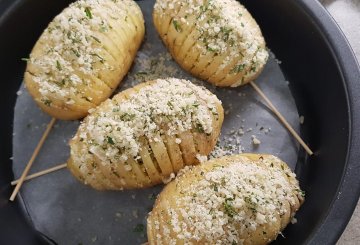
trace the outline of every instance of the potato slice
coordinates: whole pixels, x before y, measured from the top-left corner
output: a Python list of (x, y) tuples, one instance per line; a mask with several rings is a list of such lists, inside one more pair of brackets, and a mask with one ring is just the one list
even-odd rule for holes
[[(205, 89), (192, 84), (188, 81), (172, 78), (168, 78), (143, 83), (128, 89), (114, 96), (112, 100), (108, 99), (90, 113), (84, 120), (70, 144), (71, 150), (71, 155), (68, 166), (79, 180), (92, 186), (97, 189), (121, 189), (143, 188), (165, 182), (176, 173), (185, 165), (198, 164), (197, 154), (206, 156), (211, 152), (220, 133), (220, 129), (223, 121), (223, 109), (219, 100), (212, 93)], [(81, 172), (72, 168), (80, 167)], [(198, 130), (196, 134), (191, 133), (195, 130)], [(195, 142), (200, 150), (196, 149)], [(195, 140), (193, 135), (197, 135)]]
[(148, 142), (144, 139), (140, 139), (142, 146), (140, 153), (140, 155), (147, 173), (152, 183), (161, 183), (162, 180), (161, 175), (161, 171), (158, 171), (156, 166), (151, 157), (149, 150)]
[(187, 131), (178, 135), (179, 139), (181, 140), (180, 147), (182, 154), (183, 160), (186, 166), (187, 165), (193, 165), (194, 163), (198, 163), (198, 159), (196, 157), (196, 152), (195, 145), (191, 131)]
[[(160, 36), (175, 60), (176, 60), (183, 69), (200, 78), (204, 79), (217, 86), (239, 86), (249, 82), (254, 79), (260, 74), (268, 58), (268, 52), (264, 49), (265, 43), (259, 27), (248, 11), (238, 1), (232, 0), (209, 0), (199, 1), (195, 0), (183, 1), (179, 11), (175, 17), (173, 17), (174, 9), (172, 1), (166, 0), (157, 0), (153, 12), (154, 24)], [(166, 20), (166, 26), (169, 22), (174, 21), (168, 29), (163, 28), (164, 23), (163, 20)], [(261, 55), (256, 55), (258, 49), (262, 50)]]
[(266, 244), (276, 239), (277, 236), (290, 222), (304, 200), (298, 181), (285, 163), (275, 156), (260, 154), (240, 154), (211, 160), (200, 165), (194, 166), (185, 170), (164, 188), (157, 198), (153, 209), (150, 213), (147, 220), (147, 232), (149, 244), (223, 244)]
[(181, 151), (178, 143), (176, 143), (176, 137), (174, 136), (164, 135), (166, 136), (162, 136), (163, 142), (165, 143), (168, 154), (171, 160), (172, 166), (174, 170), (174, 172), (177, 172), (184, 167), (184, 162), (182, 157), (182, 153)]
[(143, 39), (145, 30), (144, 20), (140, 9), (134, 1), (128, 0), (111, 1), (113, 0), (93, 1), (78, 0), (67, 7), (57, 16), (53, 20), (44, 31), (31, 52), (24, 79), (29, 92), (42, 109), (53, 117), (66, 120), (79, 119), (88, 114), (88, 110), (95, 107), (108, 98), (127, 73)]
[(165, 178), (169, 176), (170, 176), (170, 174), (174, 172), (173, 168), (172, 167), (171, 161), (167, 153), (167, 151), (165, 145), (162, 140), (160, 134), (156, 134), (154, 138), (150, 140), (149, 139), (149, 144), (153, 152), (159, 166), (161, 170), (162, 174)]

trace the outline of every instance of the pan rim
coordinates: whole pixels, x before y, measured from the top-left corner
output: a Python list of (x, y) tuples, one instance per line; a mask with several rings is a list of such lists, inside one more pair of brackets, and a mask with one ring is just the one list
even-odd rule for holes
[[(323, 219), (307, 240), (306, 244), (320, 244), (326, 241), (334, 245), (338, 240), (347, 226), (357, 204), (360, 194), (360, 180), (358, 177), (360, 173), (360, 169), (356, 160), (360, 158), (360, 154), (355, 149), (360, 149), (360, 100), (355, 98), (360, 96), (360, 69), (359, 64), (349, 43), (343, 32), (327, 10), (318, 1), (304, 0), (298, 0), (296, 3), (314, 23), (326, 42), (339, 69), (342, 79), (342, 84), (345, 89), (346, 100), (349, 119), (349, 125), (348, 146), (344, 168), (344, 172), (338, 187), (337, 196), (334, 196), (326, 214)], [(344, 212), (344, 207), (348, 208)]]

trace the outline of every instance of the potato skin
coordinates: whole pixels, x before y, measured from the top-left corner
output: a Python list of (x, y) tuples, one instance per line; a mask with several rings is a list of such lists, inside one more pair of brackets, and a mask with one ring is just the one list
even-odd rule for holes
[(200, 1), (194, 0), (177, 1), (169, 0), (157, 0), (153, 12), (153, 16), (154, 24), (161, 38), (173, 57), (182, 68), (198, 78), (205, 80), (217, 86), (224, 87), (228, 86), (235, 87), (245, 84), (255, 79), (261, 72), (268, 59), (268, 53), (265, 46), (265, 42), (260, 29), (256, 22), (247, 10), (237, 0), (204, 0)]
[[(199, 164), (198, 156), (207, 156), (213, 149), (219, 136), (224, 116), (221, 102), (210, 92), (204, 88), (197, 87), (188, 81), (172, 78), (168, 78), (143, 83), (129, 89), (125, 90), (114, 96), (112, 100), (108, 99), (90, 113), (84, 120), (74, 137), (70, 142), (71, 153), (68, 162), (68, 167), (75, 177), (82, 182), (98, 190), (119, 190), (150, 187), (166, 181), (186, 165)], [(210, 115), (209, 121), (211, 132), (206, 131), (206, 126), (198, 126), (197, 115)], [(191, 125), (191, 128), (173, 129), (182, 120)], [(153, 118), (151, 122), (147, 121), (149, 110)], [(147, 99), (151, 105), (143, 104), (137, 105)], [(169, 119), (174, 111), (178, 111), (179, 115), (175, 113), (173, 119)], [(131, 155), (134, 149), (138, 150), (135, 154)], [(187, 107), (188, 113), (182, 110)], [(194, 108), (188, 108), (195, 103)], [(160, 97), (159, 102), (157, 104), (157, 97)], [(108, 156), (115, 152), (115, 156)], [(176, 108), (176, 104), (182, 105)], [(152, 131), (148, 131), (151, 125)], [(133, 132), (132, 136), (127, 133)], [(162, 110), (156, 114), (158, 110)]]
[(135, 57), (137, 51), (144, 37), (145, 29), (143, 15), (137, 4), (131, 0), (120, 0), (116, 1), (106, 0), (80, 0), (71, 4), (53, 19), (37, 41), (30, 55), (24, 76), (25, 83), (29, 92), (41, 109), (53, 117), (64, 120), (72, 120), (79, 119), (87, 115), (89, 109), (94, 108), (109, 97), (127, 73)]
[[(275, 156), (263, 154), (239, 154), (211, 160), (200, 165), (195, 166), (182, 172), (162, 190), (157, 199), (154, 206), (147, 219), (148, 244), (216, 244), (236, 244), (266, 244), (276, 239), (277, 235), (282, 231), (291, 220), (304, 200), (303, 194), (294, 175), (285, 163)], [(231, 170), (240, 175), (244, 172), (243, 178), (252, 180), (249, 185), (255, 186), (264, 185), (263, 192), (259, 194), (259, 189), (254, 189), (256, 201), (248, 196), (242, 199), (244, 193), (248, 193), (246, 187), (238, 183), (233, 183), (227, 178)], [(273, 203), (275, 208), (267, 212), (261, 210), (271, 206), (268, 204), (254, 204), (264, 200), (272, 202), (272, 198), (267, 197), (275, 193), (265, 192), (270, 184), (269, 190), (282, 191), (280, 187), (271, 187), (279, 183), (287, 185), (281, 187), (290, 192), (286, 193), (287, 199), (283, 199), (276, 204), (276, 199)], [(266, 222), (259, 222), (255, 227), (251, 228), (251, 222), (257, 222), (258, 214), (263, 214), (259, 217), (265, 217)], [(214, 215), (210, 220), (210, 224), (199, 222), (209, 214)], [(246, 172), (248, 168), (266, 172), (261, 174)], [(283, 182), (272, 182), (267, 179), (275, 177), (282, 179)], [(218, 173), (224, 170), (229, 172), (223, 176)], [(204, 186), (208, 186), (208, 192), (204, 195)], [(220, 197), (220, 204), (216, 210), (216, 203)], [(200, 197), (204, 197), (204, 202), (199, 203)], [(226, 233), (233, 229), (237, 230), (230, 233)], [(216, 183), (216, 178), (222, 179)], [(214, 205), (208, 210), (208, 205)], [(257, 175), (259, 179), (253, 177)]]

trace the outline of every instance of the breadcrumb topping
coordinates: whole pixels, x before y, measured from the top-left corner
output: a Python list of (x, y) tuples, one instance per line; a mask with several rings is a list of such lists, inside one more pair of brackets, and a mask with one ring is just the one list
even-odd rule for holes
[[(165, 212), (170, 220), (165, 220), (160, 216), (160, 222), (166, 222), (169, 232), (164, 232), (164, 225), (162, 226), (163, 232), (158, 236), (157, 244), (162, 244), (162, 241), (170, 241), (170, 244), (177, 244), (178, 241), (183, 241), (186, 245), (196, 241), (205, 244), (242, 244), (246, 236), (259, 228), (266, 232), (265, 224), (270, 225), (280, 221), (281, 217), (289, 210), (287, 203), (294, 207), (299, 200), (303, 200), (303, 193), (300, 189), (295, 174), (283, 163), (277, 158), (272, 156), (253, 161), (243, 157), (227, 157), (227, 164), (218, 164), (213, 160), (210, 166), (209, 171), (192, 167), (188, 167), (180, 172), (180, 177), (175, 179), (176, 191), (178, 195), (175, 200), (176, 208), (172, 205), (166, 205), (167, 201), (163, 201), (161, 212)], [(187, 180), (191, 176), (195, 176), (196, 180)], [(157, 233), (160, 231), (155, 227)]]
[[(166, 79), (159, 79), (150, 85), (145, 86), (136, 93), (129, 95), (128, 98), (121, 101), (115, 99), (106, 101), (104, 105), (92, 112), (80, 126), (78, 136), (80, 141), (85, 143), (88, 147), (88, 152), (82, 156), (84, 162), (92, 154), (99, 158), (104, 163), (117, 163), (126, 161), (129, 157), (140, 160), (139, 152), (142, 145), (140, 138), (144, 137), (150, 142), (156, 142), (160, 141), (160, 135), (176, 135), (189, 130), (194, 130), (200, 133), (211, 134), (213, 130), (212, 126), (213, 118), (217, 118), (216, 104), (221, 103), (217, 97), (204, 88), (196, 86), (189, 81), (172, 78)], [(179, 144), (182, 141), (175, 141)]]

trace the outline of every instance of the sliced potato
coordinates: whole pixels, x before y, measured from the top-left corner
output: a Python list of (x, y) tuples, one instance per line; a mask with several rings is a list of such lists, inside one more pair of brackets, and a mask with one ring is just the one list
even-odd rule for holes
[[(160, 36), (175, 60), (178, 62), (181, 67), (195, 76), (208, 81), (217, 86), (240, 86), (253, 80), (259, 75), (267, 61), (268, 57), (268, 53), (265, 47), (265, 41), (262, 35), (259, 27), (248, 11), (237, 0), (190, 0), (182, 1), (156, 0), (153, 13), (154, 24)], [(169, 28), (164, 27), (165, 23)], [(180, 6), (177, 2), (181, 2)]]
[(133, 0), (124, 0), (114, 1), (110, 0), (94, 1), (78, 0), (67, 7), (57, 16), (53, 20), (44, 31), (35, 45), (30, 55), (24, 78), (27, 89), (41, 109), (57, 119), (72, 120), (81, 118), (87, 115), (89, 109), (94, 108), (109, 97), (127, 73), (135, 57), (137, 51), (144, 37), (145, 30), (143, 17), (140, 8)]
[(182, 172), (162, 190), (157, 199), (154, 206), (147, 219), (148, 244), (266, 244), (275, 239), (278, 235), (290, 222), (303, 202), (304, 197), (295, 176), (284, 162), (275, 156), (262, 154), (240, 154), (211, 160), (200, 165), (189, 167)]
[(90, 113), (84, 120), (70, 144), (71, 154), (68, 165), (71, 171), (80, 181), (100, 190), (109, 189), (121, 189), (143, 188), (155, 185), (167, 181), (185, 165), (193, 165), (199, 163), (198, 156), (207, 156), (213, 149), (218, 138), (223, 120), (223, 109), (220, 101), (212, 93), (205, 89), (192, 84), (188, 81), (174, 78), (168, 78), (143, 83), (128, 89), (114, 96), (112, 100), (108, 99)]

